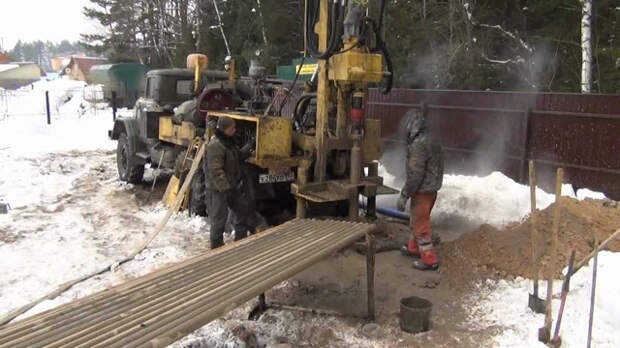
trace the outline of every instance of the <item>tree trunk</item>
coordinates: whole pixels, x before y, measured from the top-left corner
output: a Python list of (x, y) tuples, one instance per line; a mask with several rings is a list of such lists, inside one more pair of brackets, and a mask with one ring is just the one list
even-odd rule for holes
[(266, 31), (264, 18), (263, 16), (263, 12), (260, 0), (256, 0), (259, 14), (261, 23), (261, 31), (265, 47), (268, 47), (269, 43), (267, 37)]
[(582, 93), (591, 93), (592, 69), (592, 31), (591, 27), (592, 17), (592, 4), (594, 0), (580, 0), (582, 5), (581, 34), (582, 58), (581, 90)]

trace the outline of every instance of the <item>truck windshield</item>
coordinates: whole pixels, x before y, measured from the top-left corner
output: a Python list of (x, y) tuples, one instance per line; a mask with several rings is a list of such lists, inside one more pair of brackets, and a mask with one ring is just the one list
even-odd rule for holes
[(176, 84), (176, 91), (177, 95), (182, 96), (186, 96), (193, 95), (194, 80), (178, 80)]

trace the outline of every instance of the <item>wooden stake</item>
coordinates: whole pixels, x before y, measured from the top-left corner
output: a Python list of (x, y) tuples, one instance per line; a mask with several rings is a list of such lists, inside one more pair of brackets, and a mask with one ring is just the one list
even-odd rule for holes
[(530, 187), (531, 209), (530, 221), (531, 233), (532, 270), (534, 282), (533, 287), (534, 296), (538, 296), (539, 280), (540, 265), (538, 257), (538, 248), (539, 238), (536, 227), (536, 185), (534, 165), (534, 161), (529, 161), (529, 181)]
[(375, 318), (375, 298), (374, 294), (375, 290), (374, 278), (375, 268), (375, 260), (374, 239), (371, 232), (366, 232), (366, 239), (367, 251), (366, 255), (367, 259), (367, 293), (368, 319), (373, 322)]
[(595, 249), (593, 269), (593, 273), (591, 293), (591, 298), (589, 318), (588, 334), (587, 343), (587, 348), (591, 348), (591, 341), (593, 324), (593, 320), (595, 301), (596, 282), (597, 276), (597, 267), (598, 251), (600, 250), (600, 246), (598, 246), (598, 241), (595, 235)]
[(553, 271), (553, 267), (556, 265), (557, 259), (558, 232), (560, 219), (561, 207), (561, 193), (563, 178), (563, 168), (558, 168), (557, 170), (555, 191), (556, 195), (555, 203), (554, 216), (552, 230), (552, 240), (550, 252), (551, 258), (551, 269), (548, 277), (547, 288), (545, 324), (544, 327), (539, 330), (539, 339), (545, 343), (549, 342), (551, 333), (552, 317), (551, 309), (552, 305), (553, 279), (554, 276)]

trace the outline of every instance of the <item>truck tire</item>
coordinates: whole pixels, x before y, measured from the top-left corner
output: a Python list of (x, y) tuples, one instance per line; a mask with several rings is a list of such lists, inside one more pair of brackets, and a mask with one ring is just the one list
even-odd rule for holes
[(202, 166), (200, 166), (193, 177), (190, 187), (189, 200), (188, 205), (188, 209), (190, 216), (200, 216), (204, 217), (207, 216), (206, 197), (207, 191), (206, 193), (205, 177)]
[(117, 166), (119, 175), (119, 179), (128, 183), (137, 184), (141, 182), (143, 177), (144, 169), (144, 165), (134, 165), (130, 164), (130, 158), (132, 154), (129, 147), (129, 142), (126, 133), (122, 132), (119, 136), (117, 146), (117, 154), (116, 152)]

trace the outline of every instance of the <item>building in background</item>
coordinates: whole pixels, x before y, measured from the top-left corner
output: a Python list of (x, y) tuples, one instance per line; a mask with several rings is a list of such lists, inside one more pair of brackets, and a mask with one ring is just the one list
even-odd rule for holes
[(72, 57), (76, 57), (81, 58), (87, 57), (86, 53), (75, 51), (69, 51), (65, 52), (57, 53), (54, 57), (50, 59), (51, 70), (60, 74), (66, 66), (67, 67), (70, 62)]
[(71, 57), (64, 57), (58, 56), (60, 57), (55, 57), (51, 59), (51, 65), (52, 71), (56, 72), (60, 72), (63, 68), (63, 67), (67, 66), (70, 61)]
[(62, 69), (61, 76), (65, 75), (69, 76), (70, 79), (82, 81), (86, 81), (91, 68), (95, 65), (105, 64), (107, 61), (106, 59), (93, 57), (80, 57), (72, 56), (68, 64)]
[(6, 64), (0, 64), (0, 87), (6, 89), (17, 89), (37, 81), (40, 80), (41, 76), (45, 76), (45, 74), (39, 66), (31, 62), (14, 62)]

